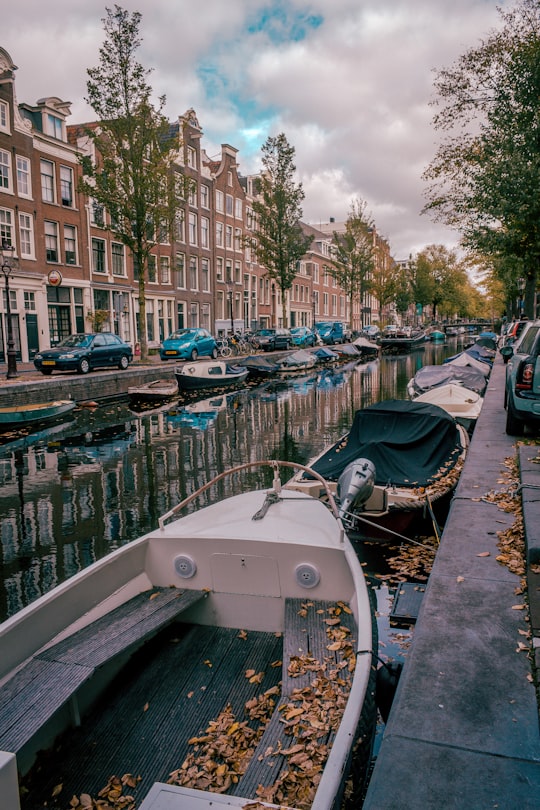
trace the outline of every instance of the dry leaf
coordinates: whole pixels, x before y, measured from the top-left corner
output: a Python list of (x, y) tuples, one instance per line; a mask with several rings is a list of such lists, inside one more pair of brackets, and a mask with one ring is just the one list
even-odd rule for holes
[(490, 556), (490, 552), (488, 551), (486, 552), (482, 552), (476, 555), (478, 557), (488, 557)]

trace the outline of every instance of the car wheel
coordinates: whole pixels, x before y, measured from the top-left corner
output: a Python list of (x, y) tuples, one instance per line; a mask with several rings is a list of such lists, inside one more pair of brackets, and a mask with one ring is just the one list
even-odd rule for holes
[(122, 355), (119, 361), (118, 367), (122, 370), (126, 370), (128, 368), (129, 364), (129, 360), (127, 355)]
[(193, 348), (190, 355), (190, 360), (192, 361), (196, 361), (198, 356), (198, 353), (196, 349), (194, 348)]
[(90, 370), (90, 366), (89, 362), (87, 358), (83, 358), (79, 361), (79, 365), (78, 367), (79, 373), (83, 374), (87, 374)]
[(523, 436), (525, 426), (523, 421), (517, 417), (512, 407), (511, 400), (509, 399), (507, 404), (506, 425), (506, 431), (507, 435), (516, 436)]
[(46, 376), (48, 376), (52, 374), (52, 369), (48, 368), (44, 369), (41, 369), (41, 373)]
[(212, 351), (212, 357), (213, 359), (217, 359), (218, 355), (218, 351), (216, 347), (214, 347)]

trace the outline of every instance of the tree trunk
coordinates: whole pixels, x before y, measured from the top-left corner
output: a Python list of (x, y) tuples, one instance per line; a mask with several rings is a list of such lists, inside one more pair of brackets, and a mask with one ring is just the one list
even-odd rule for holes
[(527, 272), (524, 295), (524, 311), (519, 315), (523, 315), (530, 319), (534, 319), (536, 316), (536, 290), (537, 274), (536, 267)]
[(148, 358), (148, 343), (147, 336), (146, 313), (144, 271), (140, 270), (139, 280), (139, 325), (140, 333), (141, 361), (145, 362)]

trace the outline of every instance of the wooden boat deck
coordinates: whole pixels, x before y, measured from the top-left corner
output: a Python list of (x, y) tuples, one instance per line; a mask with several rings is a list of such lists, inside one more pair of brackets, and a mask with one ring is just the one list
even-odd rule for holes
[[(66, 807), (72, 797), (86, 793), (96, 798), (112, 777), (130, 774), (140, 779), (135, 788), (126, 790), (140, 803), (155, 781), (164, 782), (188, 760), (195, 780), (187, 785), (208, 788), (205, 761), (220, 757), (202, 741), (200, 747), (189, 743), (196, 737), (208, 737), (207, 730), (213, 722), (218, 728), (223, 719), (222, 743), (233, 739), (230, 717), (254, 731), (253, 745), (238, 768), (238, 781), (228, 789), (237, 795), (254, 796), (258, 784), (272, 785), (289, 764), (285, 756), (268, 757), (270, 743), (274, 752), (291, 747), (296, 741), (282, 710), (291, 707), (291, 697), (296, 689), (305, 689), (319, 673), (315, 668), (303, 668), (306, 658), (325, 663), (322, 667), (334, 683), (335, 691), (325, 702), (326, 715), (348, 692), (346, 663), (356, 647), (354, 618), (348, 611), (337, 609), (334, 603), (287, 600), (284, 634), (239, 631), (235, 629), (188, 625), (177, 622), (170, 624), (134, 655), (80, 727), (67, 730), (50, 752), (41, 756), (24, 781), (22, 810), (41, 810)], [(247, 701), (257, 702), (271, 689), (269, 712), (248, 719), (245, 709)], [(332, 740), (336, 729), (331, 724), (315, 734), (314, 744), (319, 747)], [(302, 662), (294, 674), (288, 665), (294, 660)], [(347, 640), (332, 646), (337, 633)], [(60, 784), (62, 790), (52, 799)]]
[[(128, 773), (142, 779), (130, 793), (141, 801), (155, 781), (167, 781), (170, 773), (181, 766), (188, 752), (188, 740), (204, 731), (229, 702), (233, 711), (242, 717), (245, 702), (271, 686), (277, 685), (281, 678), (281, 668), (268, 668), (268, 662), (281, 659), (282, 639), (274, 634), (250, 632), (244, 640), (238, 630), (177, 624), (169, 627), (137, 653), (81, 726), (65, 733), (54, 750), (41, 758), (25, 780), (24, 810), (67, 806), (72, 796), (87, 793), (94, 797), (106, 786), (112, 775), (120, 777)], [(251, 683), (244, 673), (250, 669), (265, 671), (263, 685)], [(56, 804), (51, 798), (57, 785), (63, 785)]]

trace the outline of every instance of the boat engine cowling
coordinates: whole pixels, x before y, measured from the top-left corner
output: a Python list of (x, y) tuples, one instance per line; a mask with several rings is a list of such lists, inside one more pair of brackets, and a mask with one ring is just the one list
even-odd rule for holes
[(339, 505), (339, 514), (342, 519), (348, 514), (360, 511), (372, 494), (375, 483), (375, 466), (369, 459), (359, 458), (349, 464), (344, 470), (338, 480), (336, 493)]

